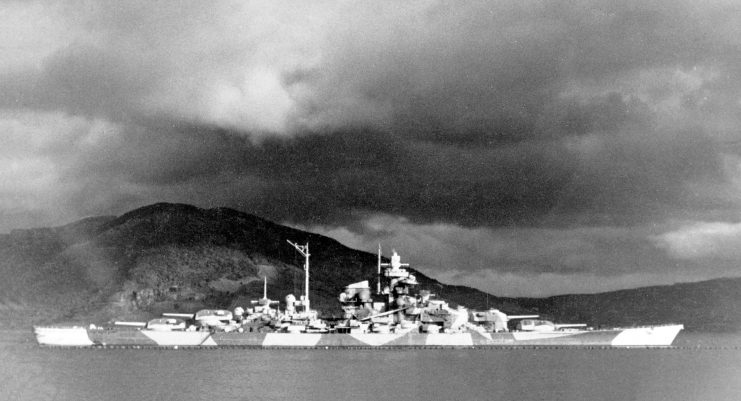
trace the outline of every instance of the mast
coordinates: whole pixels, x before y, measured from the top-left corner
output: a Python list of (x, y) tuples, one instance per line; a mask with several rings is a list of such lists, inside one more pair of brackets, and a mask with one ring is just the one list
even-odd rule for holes
[(377, 295), (381, 295), (381, 245), (379, 241), (378, 248), (378, 254), (377, 275)]
[(263, 299), (267, 299), (267, 287), (266, 276), (264, 276), (264, 294)]
[(310, 309), (309, 292), (309, 246), (308, 242), (304, 245), (299, 245), (288, 240), (286, 241), (293, 246), (300, 253), (305, 257), (305, 263), (304, 267), (305, 271), (305, 295), (304, 304), (305, 310), (307, 313)]

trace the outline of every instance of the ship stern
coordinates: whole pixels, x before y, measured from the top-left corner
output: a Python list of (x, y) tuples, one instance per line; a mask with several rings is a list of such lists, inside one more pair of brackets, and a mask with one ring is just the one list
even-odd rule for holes
[(94, 343), (90, 339), (86, 328), (80, 327), (51, 327), (35, 326), (34, 331), (37, 341), (40, 345), (61, 346), (92, 346)]

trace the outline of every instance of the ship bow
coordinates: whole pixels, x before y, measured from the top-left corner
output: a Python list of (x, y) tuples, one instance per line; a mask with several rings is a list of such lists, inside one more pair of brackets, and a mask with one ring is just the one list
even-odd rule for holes
[(644, 327), (630, 328), (625, 329), (612, 340), (611, 345), (616, 346), (671, 346), (678, 333), (685, 327), (680, 324), (678, 325), (671, 325)]

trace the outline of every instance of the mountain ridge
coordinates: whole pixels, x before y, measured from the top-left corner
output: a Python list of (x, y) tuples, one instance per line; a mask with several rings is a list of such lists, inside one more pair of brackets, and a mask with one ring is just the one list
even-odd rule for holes
[[(286, 240), (311, 246), (311, 304), (327, 316), (338, 316), (340, 312), (336, 298), (344, 286), (353, 282), (375, 279), (377, 255), (351, 249), (328, 237), (284, 226), (247, 213), (227, 208), (202, 209), (188, 204), (156, 203), (116, 216), (89, 217), (59, 227), (16, 230), (0, 235), (0, 310), (10, 326), (55, 322), (103, 322), (115, 319), (146, 319), (166, 311), (192, 311), (199, 308), (244, 306), (262, 296), (262, 277), (268, 277), (268, 295), (280, 300), (288, 293), (301, 294), (303, 286), (303, 258)], [(444, 284), (413, 269), (422, 287), (453, 303), (476, 309), (494, 307), (513, 314), (535, 313), (564, 322), (585, 322), (591, 325), (628, 325), (679, 322), (694, 330), (729, 331), (741, 330), (736, 318), (741, 310), (741, 278), (716, 279), (703, 282), (646, 287), (595, 294), (573, 294), (542, 298), (518, 298), (498, 297), (469, 287)]]

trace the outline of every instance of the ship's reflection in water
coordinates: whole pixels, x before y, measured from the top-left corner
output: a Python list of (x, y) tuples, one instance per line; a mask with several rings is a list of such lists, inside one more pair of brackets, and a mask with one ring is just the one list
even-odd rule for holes
[(392, 399), (415, 400), (479, 400), (488, 399), (521, 400), (679, 400), (736, 399), (741, 390), (741, 335), (681, 333), (671, 349), (573, 349), (564, 348), (408, 350), (296, 350), (198, 349), (163, 350), (121, 349), (67, 349), (38, 347), (29, 331), (6, 333), (0, 343), (0, 398), (10, 400), (243, 400), (328, 399), (379, 400)]

